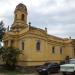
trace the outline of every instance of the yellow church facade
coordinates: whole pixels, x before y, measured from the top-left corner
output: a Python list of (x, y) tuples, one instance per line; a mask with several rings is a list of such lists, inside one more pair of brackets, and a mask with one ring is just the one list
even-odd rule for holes
[(24, 4), (20, 3), (20, 4), (16, 6), (16, 8), (14, 12), (14, 21), (12, 25), (11, 26), (10, 30), (5, 32), (5, 34), (3, 38), (4, 45), (5, 47), (9, 47), (11, 46), (15, 48), (18, 48), (23, 51), (21, 52), (24, 54), (20, 55), (19, 59), (18, 64), (24, 66), (33, 66), (40, 65), (46, 62), (60, 62), (60, 61), (65, 59), (67, 55), (68, 56), (71, 58), (74, 58), (75, 56), (75, 50), (74, 45), (75, 47), (74, 39), (68, 38), (70, 39), (65, 39), (61, 38), (51, 35), (50, 36), (47, 32), (47, 28), (43, 29), (45, 30), (38, 28), (34, 27), (30, 24), (32, 23), (27, 24), (27, 16), (28, 14), (26, 6)]

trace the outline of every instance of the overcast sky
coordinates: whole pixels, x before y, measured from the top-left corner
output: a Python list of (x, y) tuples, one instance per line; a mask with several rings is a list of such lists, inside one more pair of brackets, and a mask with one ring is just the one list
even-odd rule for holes
[(73, 38), (75, 38), (75, 0), (0, 0), (0, 20), (3, 20), (6, 27), (9, 25), (10, 26), (12, 25), (14, 18), (14, 12), (16, 5), (19, 5), (17, 4), (22, 3), (26, 5), (28, 10), (28, 22), (30, 21), (32, 25), (33, 26), (44, 29), (46, 26), (48, 29), (48, 33), (52, 35), (56, 35), (55, 36), (67, 38), (71, 36)]

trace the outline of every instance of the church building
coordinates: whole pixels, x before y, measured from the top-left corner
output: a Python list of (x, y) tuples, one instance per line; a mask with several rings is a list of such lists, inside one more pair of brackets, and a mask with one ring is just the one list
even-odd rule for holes
[(5, 32), (5, 34), (3, 38), (4, 45), (5, 47), (9, 47), (11, 46), (15, 48), (18, 48), (23, 51), (21, 52), (24, 54), (20, 55), (18, 63), (19, 64), (23, 66), (31, 66), (40, 65), (46, 62), (58, 62), (58, 63), (63, 60), (68, 56), (71, 58), (74, 58), (75, 56), (75, 40), (70, 38), (69, 39), (65, 38), (61, 38), (56, 36), (50, 35), (47, 33), (47, 28), (43, 29), (37, 28), (32, 26), (31, 23), (27, 24), (27, 17), (28, 13), (27, 8), (24, 4), (21, 3), (17, 5), (14, 12), (14, 21), (12, 25), (11, 26), (10, 30)]

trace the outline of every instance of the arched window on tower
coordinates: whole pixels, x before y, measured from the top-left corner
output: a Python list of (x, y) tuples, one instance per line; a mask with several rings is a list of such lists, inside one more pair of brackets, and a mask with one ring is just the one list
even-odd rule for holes
[(21, 19), (23, 22), (24, 20), (24, 14), (22, 14)]
[(17, 18), (17, 14), (15, 14), (16, 19)]
[(36, 44), (36, 50), (38, 50), (39, 52), (40, 48), (40, 42), (39, 40)]

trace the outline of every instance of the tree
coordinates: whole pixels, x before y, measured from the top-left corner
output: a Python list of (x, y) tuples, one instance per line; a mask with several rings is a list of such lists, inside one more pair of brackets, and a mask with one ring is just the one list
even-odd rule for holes
[(9, 69), (11, 66), (11, 69), (15, 69), (15, 66), (18, 60), (19, 55), (21, 54), (21, 50), (20, 50), (16, 48), (9, 47), (7, 48), (3, 48), (2, 46), (0, 53), (3, 60)]
[(0, 24), (0, 46), (1, 48), (1, 44), (2, 40), (5, 30), (3, 21), (1, 21)]

